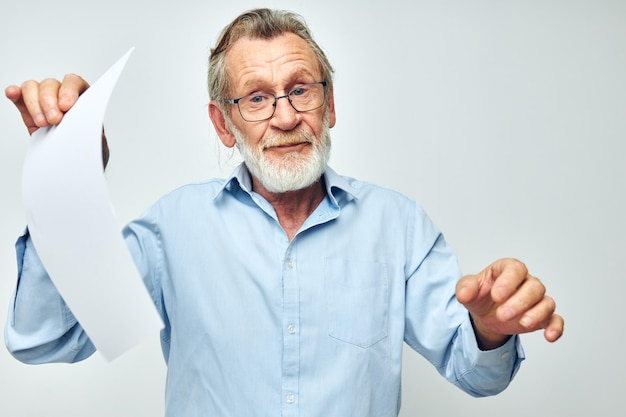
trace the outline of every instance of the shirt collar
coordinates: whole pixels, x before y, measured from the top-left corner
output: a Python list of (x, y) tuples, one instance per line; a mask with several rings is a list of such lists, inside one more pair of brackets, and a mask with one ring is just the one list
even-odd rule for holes
[[(358, 189), (353, 186), (351, 180), (338, 174), (327, 165), (323, 175), (326, 192), (327, 195), (334, 205), (338, 206), (341, 204), (358, 198)], [(251, 195), (252, 189), (252, 183), (250, 174), (244, 163), (241, 163), (225, 181), (222, 188), (215, 198), (218, 198), (223, 192), (236, 193), (236, 189), (240, 189)]]

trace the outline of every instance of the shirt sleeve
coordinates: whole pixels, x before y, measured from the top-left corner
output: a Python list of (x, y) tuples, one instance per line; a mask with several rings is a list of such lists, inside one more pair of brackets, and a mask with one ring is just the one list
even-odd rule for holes
[[(5, 329), (5, 343), (10, 353), (17, 359), (25, 363), (76, 362), (85, 359), (95, 352), (95, 347), (65, 302), (47, 273), (26, 230), (16, 243), (18, 274), (17, 285), (10, 302)], [(126, 226), (123, 233), (129, 250), (149, 292), (159, 311), (164, 318), (164, 310), (159, 284), (154, 282), (158, 275), (155, 271), (159, 265), (158, 257), (161, 252), (157, 237), (158, 231), (154, 223), (145, 219), (140, 219)]]
[(459, 376), (454, 378), (452, 382), (471, 395), (477, 397), (497, 394), (508, 386), (519, 369), (521, 364), (525, 357), (519, 336), (513, 336), (502, 346), (493, 350), (483, 351), (478, 348), (475, 334), (469, 318), (460, 325), (458, 340), (454, 345), (453, 349), (462, 351), (453, 354), (464, 358), (464, 370)]
[(20, 361), (33, 364), (55, 362), (77, 362), (90, 356), (96, 349), (67, 306), (45, 270), (39, 258), (27, 231), (16, 241), (16, 250), (18, 269), (18, 277), (17, 284), (10, 303), (5, 328), (5, 343), (10, 353)]
[[(409, 258), (406, 283), (405, 308), (405, 342), (432, 363), (441, 375), (470, 395), (478, 397), (497, 394), (507, 387), (518, 370), (524, 357), (523, 349), (517, 336), (511, 338), (502, 347), (484, 352), (479, 349), (467, 309), (456, 300), (455, 293), (456, 284), (461, 275), (456, 257), (441, 234), (419, 208), (416, 211), (415, 227), (409, 226), (408, 238)], [(431, 242), (430, 249), (424, 250), (424, 242)]]

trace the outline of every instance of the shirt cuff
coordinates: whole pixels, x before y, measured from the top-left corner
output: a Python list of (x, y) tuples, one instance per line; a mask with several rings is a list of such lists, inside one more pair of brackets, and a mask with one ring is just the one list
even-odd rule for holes
[(466, 327), (463, 332), (465, 336), (464, 345), (470, 347), (474, 354), (474, 362), (477, 367), (486, 367), (496, 369), (511, 369), (511, 378), (516, 374), (522, 362), (525, 358), (525, 354), (518, 335), (513, 335), (501, 346), (497, 348), (489, 350), (481, 350), (478, 345), (473, 327), (469, 319), (462, 325)]

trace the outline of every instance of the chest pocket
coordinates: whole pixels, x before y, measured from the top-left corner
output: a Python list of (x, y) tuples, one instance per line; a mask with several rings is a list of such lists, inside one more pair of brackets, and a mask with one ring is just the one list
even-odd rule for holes
[(359, 261), (339, 259), (326, 259), (324, 267), (329, 327), (329, 335), (334, 338), (364, 348), (370, 347), (383, 339), (387, 336), (388, 309), (388, 284), (387, 269), (385, 264), (371, 261)]

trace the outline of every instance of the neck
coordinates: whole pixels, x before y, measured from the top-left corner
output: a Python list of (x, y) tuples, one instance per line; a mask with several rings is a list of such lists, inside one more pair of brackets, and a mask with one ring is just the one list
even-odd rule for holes
[(274, 193), (267, 191), (259, 181), (252, 175), (253, 190), (265, 198), (273, 207), (277, 215), (279, 223), (291, 241), (302, 225), (310, 215), (314, 211), (324, 198), (324, 187), (321, 178), (306, 188), (299, 190), (282, 193)]

